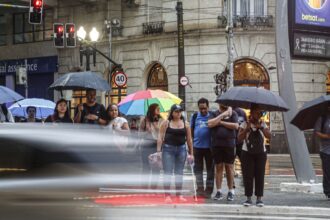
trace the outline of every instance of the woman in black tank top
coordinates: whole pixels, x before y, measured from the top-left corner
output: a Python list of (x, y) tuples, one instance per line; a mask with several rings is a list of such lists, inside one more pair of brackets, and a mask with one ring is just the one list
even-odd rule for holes
[(182, 109), (180, 105), (172, 105), (168, 120), (164, 121), (161, 125), (158, 139), (157, 144), (157, 151), (159, 155), (162, 155), (162, 159), (164, 172), (164, 180), (165, 198), (165, 202), (171, 202), (172, 200), (169, 192), (170, 188), (171, 177), (174, 171), (175, 176), (175, 180), (176, 194), (181, 202), (185, 202), (186, 200), (181, 194), (183, 182), (183, 171), (185, 163), (187, 156), (187, 152), (186, 143), (187, 141), (189, 156), (193, 158), (193, 151), (191, 133), (189, 123), (185, 122), (182, 116)]

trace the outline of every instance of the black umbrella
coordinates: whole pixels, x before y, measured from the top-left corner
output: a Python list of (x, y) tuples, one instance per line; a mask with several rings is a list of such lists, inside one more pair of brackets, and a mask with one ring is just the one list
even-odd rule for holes
[(24, 99), (24, 97), (12, 90), (6, 87), (2, 86), (0, 86), (0, 104), (11, 102), (14, 102), (19, 100)]
[(63, 90), (76, 90), (93, 89), (103, 91), (109, 91), (110, 87), (106, 80), (105, 80), (96, 73), (91, 71), (87, 71), (85, 72), (76, 72), (68, 73), (62, 76), (55, 81), (49, 88), (50, 89)]
[(271, 91), (260, 88), (254, 87), (232, 87), (226, 92), (222, 95), (217, 98), (216, 102), (228, 106), (233, 106), (247, 109), (251, 109), (251, 105), (258, 105), (262, 110), (269, 111), (288, 111), (289, 109), (287, 105), (281, 97)]
[(317, 98), (310, 101), (304, 103), (303, 107), (299, 110), (296, 116), (292, 119), (291, 123), (297, 127), (301, 130), (313, 129), (316, 121), (319, 117), (325, 114), (330, 103), (330, 96), (326, 95)]

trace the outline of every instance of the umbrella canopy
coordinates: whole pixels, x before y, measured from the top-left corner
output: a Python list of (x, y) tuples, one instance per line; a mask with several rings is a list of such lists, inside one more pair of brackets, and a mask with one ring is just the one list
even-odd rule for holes
[(289, 109), (287, 105), (281, 97), (271, 91), (262, 88), (252, 87), (232, 87), (225, 93), (217, 98), (216, 102), (229, 106), (234, 106), (247, 109), (251, 109), (251, 105), (258, 105), (262, 110), (269, 111), (288, 111)]
[(171, 106), (174, 104), (179, 104), (183, 101), (182, 100), (176, 96), (168, 92), (160, 90), (143, 90), (129, 95), (122, 101), (118, 104), (120, 112), (126, 115), (146, 115), (148, 108), (151, 104), (157, 103), (159, 105), (160, 109), (161, 112), (165, 112), (170, 110)]
[(317, 98), (310, 101), (304, 103), (303, 107), (299, 110), (295, 117), (292, 119), (291, 123), (297, 127), (301, 130), (313, 129), (316, 121), (319, 117), (325, 114), (330, 103), (330, 96), (328, 95), (324, 95), (322, 96)]
[(91, 71), (88, 71), (84, 72), (76, 72), (68, 73), (64, 75), (59, 78), (51, 85), (50, 85), (49, 89), (64, 90), (78, 90), (93, 89), (103, 91), (109, 91), (110, 87), (106, 80), (105, 80), (96, 73)]
[(29, 99), (25, 99), (17, 102), (12, 105), (8, 108), (11, 112), (13, 116), (21, 117), (25, 117), (27, 116), (26, 109), (28, 106), (32, 106), (36, 107), (36, 118), (45, 118), (54, 113), (55, 105), (57, 105), (53, 102), (48, 100), (35, 98), (31, 98)]
[(2, 86), (0, 86), (0, 104), (11, 102), (14, 102), (19, 100), (24, 99), (24, 97), (12, 90), (6, 87)]

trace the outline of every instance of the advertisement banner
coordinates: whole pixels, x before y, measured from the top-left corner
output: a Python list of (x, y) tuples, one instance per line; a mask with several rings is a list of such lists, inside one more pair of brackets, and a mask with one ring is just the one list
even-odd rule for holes
[(330, 27), (330, 0), (295, 0), (295, 22), (296, 24), (309, 25), (326, 27)]

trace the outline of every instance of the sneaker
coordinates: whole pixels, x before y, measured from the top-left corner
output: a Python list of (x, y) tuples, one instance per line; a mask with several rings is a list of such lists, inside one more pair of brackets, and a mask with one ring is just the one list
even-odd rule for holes
[(263, 201), (261, 200), (257, 200), (256, 202), (256, 206), (259, 207), (263, 207), (264, 205)]
[(170, 196), (166, 196), (165, 199), (165, 203), (172, 203), (172, 200)]
[(228, 192), (227, 199), (227, 201), (233, 201), (234, 199), (234, 194), (232, 192)]
[(214, 197), (213, 199), (216, 200), (222, 200), (223, 198), (223, 194), (222, 193), (218, 191)]
[(246, 207), (252, 206), (252, 200), (251, 199), (248, 199), (242, 204)]

